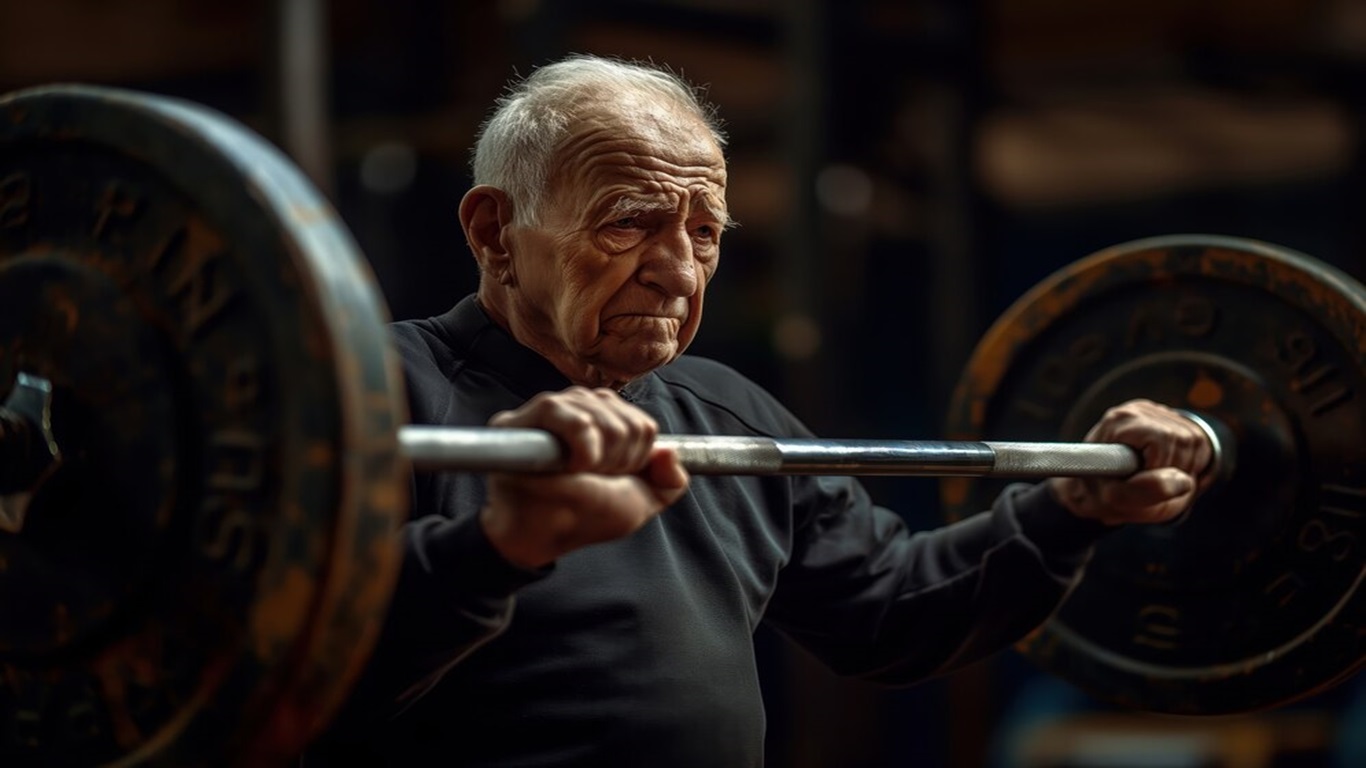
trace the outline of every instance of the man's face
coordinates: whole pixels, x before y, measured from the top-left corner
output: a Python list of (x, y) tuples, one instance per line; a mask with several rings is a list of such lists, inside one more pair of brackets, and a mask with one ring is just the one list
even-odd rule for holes
[(552, 171), (537, 228), (513, 227), (510, 243), (517, 285), (509, 305), (508, 321), (518, 339), (542, 353), (575, 383), (617, 387), (675, 359), (692, 341), (701, 319), (704, 290), (718, 264), (720, 235), (728, 220), (725, 199), (726, 170), (722, 154), (703, 122), (677, 108), (636, 97), (616, 97), (573, 127)]

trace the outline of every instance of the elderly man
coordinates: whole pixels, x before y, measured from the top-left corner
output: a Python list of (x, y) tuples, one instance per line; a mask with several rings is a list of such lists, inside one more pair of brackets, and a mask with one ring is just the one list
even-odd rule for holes
[(477, 142), (474, 186), (461, 201), (459, 216), (481, 276), (478, 292), (439, 317), (396, 324), (416, 422), (537, 427), (554, 432), (568, 448), (571, 472), (549, 476), (441, 474), (416, 477), (405, 565), (380, 646), (342, 716), (305, 762), (309, 765), (482, 766), (760, 766), (764, 721), (751, 635), (766, 621), (839, 672), (889, 684), (905, 684), (979, 660), (1034, 629), (1055, 608), (1108, 524), (1170, 520), (1190, 503), (1210, 449), (1198, 427), (1167, 408), (1141, 401), (1112, 409), (1089, 438), (1129, 443), (1141, 451), (1147, 469), (1125, 481), (1083, 482), (1062, 479), (1009, 489), (989, 511), (946, 529), (910, 534), (896, 515), (874, 505), (857, 481), (835, 477), (689, 477), (672, 452), (652, 446), (657, 432), (801, 436), (809, 433), (766, 392), (722, 364), (682, 355), (700, 325), (706, 286), (719, 265), (721, 237), (728, 224), (723, 135), (687, 84), (657, 69), (590, 57), (574, 57), (538, 70), (503, 97)]

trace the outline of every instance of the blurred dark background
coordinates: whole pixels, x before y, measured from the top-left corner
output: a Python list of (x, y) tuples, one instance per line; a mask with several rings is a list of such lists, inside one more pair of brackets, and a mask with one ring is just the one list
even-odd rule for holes
[[(936, 437), (950, 393), (975, 340), (1010, 301), (1060, 266), (1104, 247), (1150, 235), (1205, 232), (1268, 239), (1366, 277), (1362, 139), (1366, 98), (1366, 0), (1152, 0), (1118, 3), (1077, 0), (578, 0), (277, 0), (0, 0), (0, 91), (55, 81), (106, 83), (191, 98), (234, 115), (285, 148), (330, 196), (364, 248), (395, 318), (438, 314), (475, 286), (475, 272), (455, 219), (473, 133), (508, 77), (571, 51), (660, 61), (708, 88), (731, 133), (729, 203), (742, 226), (730, 233), (695, 351), (731, 363), (774, 391), (820, 433), (833, 437)], [(836, 681), (773, 635), (759, 638), (769, 700), (770, 766), (1366, 766), (1366, 699), (1353, 684), (1274, 714), (1191, 722), (1116, 713), (1039, 674), (1014, 654), (903, 692)], [(928, 480), (870, 482), (876, 496), (921, 528), (940, 522), (936, 485)]]

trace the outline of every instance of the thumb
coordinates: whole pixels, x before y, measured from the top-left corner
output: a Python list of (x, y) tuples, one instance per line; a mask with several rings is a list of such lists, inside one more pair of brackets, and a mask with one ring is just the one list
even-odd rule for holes
[(673, 503), (683, 496), (690, 482), (690, 475), (683, 466), (676, 452), (668, 448), (654, 448), (651, 452), (648, 462), (641, 474), (652, 490), (657, 499), (666, 506)]

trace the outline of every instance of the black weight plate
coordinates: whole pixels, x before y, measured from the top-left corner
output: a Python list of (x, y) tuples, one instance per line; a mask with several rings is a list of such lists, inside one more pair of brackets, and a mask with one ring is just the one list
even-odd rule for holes
[(54, 381), (54, 429), (67, 461), (34, 495), (22, 531), (0, 534), (0, 596), (15, 599), (0, 615), (0, 765), (71, 765), (134, 761), (177, 766), (278, 761), (297, 751), (337, 705), (376, 638), (398, 565), (393, 533), (406, 514), (405, 473), (395, 434), (405, 415), (397, 361), (388, 346), (385, 313), (363, 260), (330, 206), (284, 157), (257, 136), (220, 114), (181, 101), (112, 89), (73, 86), (36, 89), (0, 97), (0, 297), (7, 301), (0, 325), (0, 390), (23, 370)]
[[(1300, 254), (1256, 242), (1211, 236), (1182, 236), (1134, 242), (1098, 253), (1051, 276), (1013, 305), (980, 342), (959, 384), (948, 425), (951, 439), (1079, 440), (1108, 407), (1138, 396), (1210, 415), (1226, 423), (1236, 439), (1233, 477), (1207, 492), (1177, 524), (1127, 527), (1102, 538), (1082, 580), (1050, 621), (1020, 646), (1029, 657), (1098, 696), (1130, 707), (1179, 714), (1231, 713), (1277, 706), (1321, 690), (1355, 673), (1366, 657), (1366, 596), (1362, 589), (1366, 526), (1366, 291), (1347, 275)], [(983, 507), (1002, 486), (997, 482), (952, 479), (942, 485), (944, 501), (955, 516)]]

